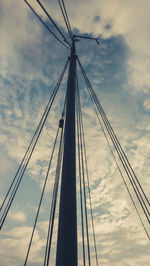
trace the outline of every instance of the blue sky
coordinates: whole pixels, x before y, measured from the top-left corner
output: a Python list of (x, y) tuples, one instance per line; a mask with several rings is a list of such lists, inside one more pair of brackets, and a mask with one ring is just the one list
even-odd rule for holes
[[(118, 0), (109, 0), (77, 1), (65, 0), (72, 28), (80, 34), (86, 33), (90, 36), (99, 37), (101, 45), (99, 46), (93, 41), (80, 40), (77, 44), (77, 53), (112, 125), (133, 166), (140, 181), (150, 199), (149, 181), (150, 163), (150, 125), (150, 50), (149, 46), (150, 40), (150, 2), (146, 0), (128, 0), (124, 1)], [(61, 47), (38, 21), (23, 1), (15, 0), (8, 0), (0, 4), (0, 19), (1, 23), (0, 34), (1, 38), (0, 47), (0, 156), (1, 163), (0, 170), (0, 199), (2, 200), (21, 160), (43, 112), (49, 97), (56, 83), (69, 54), (67, 49)], [(96, 118), (82, 82), (81, 83), (81, 91), (87, 149), (95, 227), (99, 259), (99, 263), (105, 266), (135, 266), (149, 266), (150, 256), (150, 246), (119, 175)], [(23, 264), (29, 240), (41, 189), (48, 164), (48, 158), (62, 110), (62, 100), (65, 94), (66, 76), (41, 137), (20, 187), (8, 218), (1, 234), (0, 255), (2, 265), (18, 266)], [(29, 260), (29, 265), (41, 265), (44, 249), (48, 218), (47, 209), (50, 201), (53, 182), (51, 177), (48, 187)], [(45, 4), (51, 14), (65, 32), (64, 24), (59, 9), (57, 1), (44, 0)], [(79, 247), (81, 244), (81, 236), (79, 227)], [(55, 175), (53, 164), (51, 176)], [(34, 0), (30, 2), (37, 8)], [(80, 257), (79, 265), (83, 265)], [(93, 258), (92, 266), (96, 265)], [(52, 256), (52, 265), (54, 262), (54, 256)], [(57, 237), (55, 232), (54, 242)]]

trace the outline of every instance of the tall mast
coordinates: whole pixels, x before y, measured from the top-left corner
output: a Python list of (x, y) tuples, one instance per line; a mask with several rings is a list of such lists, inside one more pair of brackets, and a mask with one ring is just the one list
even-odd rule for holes
[(59, 215), (58, 234), (57, 243), (56, 266), (67, 266), (65, 265), (78, 266), (77, 257), (77, 224), (76, 201), (76, 160), (75, 137), (75, 100), (76, 78), (76, 64), (75, 43), (75, 39), (73, 36), (72, 41), (69, 72), (67, 87), (66, 117), (65, 125), (64, 138), (64, 149), (62, 170), (61, 189), (60, 198)]

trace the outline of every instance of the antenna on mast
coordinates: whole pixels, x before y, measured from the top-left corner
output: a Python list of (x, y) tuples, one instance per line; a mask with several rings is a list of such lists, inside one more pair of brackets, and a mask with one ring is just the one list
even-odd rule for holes
[(74, 35), (75, 37), (80, 38), (92, 40), (95, 40), (98, 45), (100, 45), (99, 40), (98, 42), (98, 38), (95, 38), (82, 35)]

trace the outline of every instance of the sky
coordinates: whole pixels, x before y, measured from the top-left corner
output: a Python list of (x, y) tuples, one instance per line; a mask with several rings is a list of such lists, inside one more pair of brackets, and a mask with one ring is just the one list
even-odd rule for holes
[[(150, 181), (149, 177), (150, 167), (150, 68), (150, 0), (92, 0), (67, 0), (65, 1), (73, 31), (79, 34), (85, 34), (92, 37), (98, 37), (100, 42), (99, 46), (93, 41), (80, 40), (76, 45), (76, 50), (82, 64), (118, 138), (128, 157), (149, 199), (150, 199)], [(43, 112), (49, 98), (70, 52), (54, 39), (41, 24), (23, 1), (15, 0), (0, 1), (0, 106), (0, 201), (4, 197), (11, 181), (14, 176)], [(150, 259), (150, 245), (135, 211), (112, 157), (101, 129), (95, 116), (82, 79), (81, 82), (81, 95), (85, 132), (85, 139), (87, 146), (87, 154), (93, 210), (99, 265), (108, 266), (148, 266)], [(38, 204), (52, 146), (61, 114), (65, 92), (67, 75), (64, 80), (32, 158), (18, 191), (5, 224), (1, 232), (0, 251), (1, 266), (18, 266), (23, 265)], [(29, 259), (28, 265), (42, 265), (48, 221), (56, 159), (55, 155), (50, 178), (41, 211)], [(65, 35), (66, 31), (57, 0), (42, 0), (50, 14), (60, 26)], [(52, 256), (50, 265), (54, 265), (57, 221), (57, 215), (54, 236), (54, 240)], [(30, 1), (45, 21), (45, 16), (37, 6), (36, 1)], [(79, 225), (78, 238), (80, 248), (81, 246), (81, 227)], [(81, 253), (79, 248), (79, 265), (83, 265)], [(92, 248), (92, 266), (96, 265)]]

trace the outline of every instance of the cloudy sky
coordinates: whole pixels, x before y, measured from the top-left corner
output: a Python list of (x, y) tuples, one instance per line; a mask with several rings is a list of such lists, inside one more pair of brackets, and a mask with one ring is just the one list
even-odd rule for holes
[[(101, 46), (96, 45), (96, 42), (82, 40), (77, 43), (77, 52), (89, 78), (106, 113), (145, 191), (150, 199), (150, 183), (149, 179), (150, 165), (150, 70), (150, 0), (92, 0), (65, 0), (72, 28), (76, 32), (90, 36), (99, 37)], [(8, 0), (0, 2), (0, 106), (0, 200), (2, 200), (16, 171), (39, 121), (48, 99), (57, 81), (69, 54), (68, 50), (64, 48), (49, 34), (22, 0)], [(99, 262), (99, 265), (110, 266), (148, 266), (150, 259), (150, 245), (128, 195), (117, 169), (96, 118), (82, 82), (81, 83), (81, 91), (87, 150), (95, 228)], [(62, 104), (65, 94), (66, 76), (53, 107), (39, 142), (17, 194), (5, 224), (1, 232), (0, 255), (1, 266), (18, 266), (23, 265), (40, 195), (43, 179), (45, 175), (53, 141), (62, 110)], [(50, 179), (43, 204), (29, 259), (29, 265), (42, 265), (47, 228), (51, 195), (56, 157), (55, 157)], [(64, 23), (56, 0), (42, 0), (49, 12), (65, 32)], [(30, 1), (45, 20), (45, 17), (37, 7), (35, 0)], [(78, 239), (81, 246), (81, 228), (79, 227)], [(55, 251), (53, 252), (50, 265), (54, 265)], [(79, 251), (79, 265), (82, 265), (82, 257)], [(55, 229), (53, 250), (55, 250), (56, 229)], [(92, 256), (92, 266), (95, 265), (94, 256)]]

